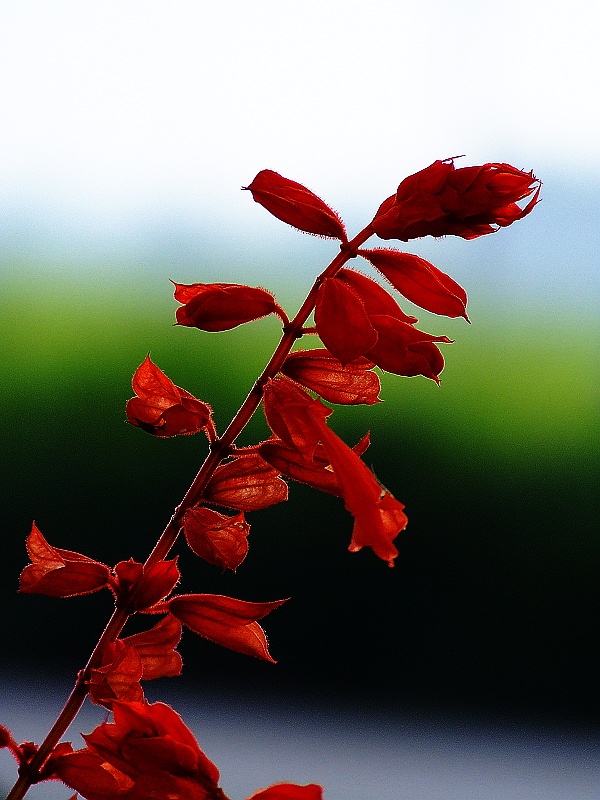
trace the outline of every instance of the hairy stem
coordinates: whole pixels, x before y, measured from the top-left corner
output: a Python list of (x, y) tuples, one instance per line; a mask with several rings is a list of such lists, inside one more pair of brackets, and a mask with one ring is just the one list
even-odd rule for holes
[[(271, 358), (222, 436), (211, 440), (210, 450), (208, 455), (181, 502), (177, 507), (144, 566), (151, 566), (165, 559), (177, 540), (185, 512), (201, 501), (205, 489), (214, 472), (224, 458), (228, 456), (236, 440), (259, 406), (265, 384), (279, 372), (295, 341), (304, 334), (303, 327), (315, 306), (319, 287), (324, 279), (335, 275), (349, 259), (355, 257), (357, 249), (374, 233), (369, 225), (349, 242), (342, 245), (338, 254), (316, 280), (301, 307), (290, 323), (285, 322), (282, 337)], [(5, 800), (22, 800), (31, 785), (39, 781), (41, 768), (72, 722), (82, 706), (88, 691), (87, 686), (91, 670), (100, 665), (105, 644), (116, 640), (130, 616), (124, 609), (116, 608), (85, 667), (78, 675), (76, 682), (59, 716), (34, 757), (29, 764), (21, 768), (19, 777)]]

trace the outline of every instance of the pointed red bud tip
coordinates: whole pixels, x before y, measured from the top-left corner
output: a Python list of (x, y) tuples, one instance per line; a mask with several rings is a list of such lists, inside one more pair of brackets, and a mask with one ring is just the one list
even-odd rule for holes
[(232, 517), (224, 515), (207, 508), (198, 507), (190, 509), (185, 513), (183, 521), (184, 532), (188, 545), (194, 553), (208, 562), (224, 569), (236, 570), (246, 557), (248, 550), (248, 543), (247, 539), (251, 526), (246, 522), (242, 512)]
[(232, 329), (242, 324), (265, 317), (280, 310), (273, 296), (265, 289), (236, 284), (219, 283), (207, 284), (198, 283), (189, 285), (174, 283), (175, 289), (174, 296), (177, 301), (183, 304), (176, 312), (177, 325), (193, 327), (210, 332), (218, 332)]
[(422, 375), (439, 383), (438, 377), (444, 366), (444, 358), (434, 342), (453, 343), (447, 336), (436, 336), (422, 332), (412, 326), (386, 315), (374, 315), (371, 320), (378, 333), (377, 345), (368, 353), (368, 357), (374, 361), (382, 370), (407, 377)]
[(173, 383), (147, 356), (135, 373), (132, 382), (133, 389), (136, 395), (127, 402), (126, 409), (127, 418), (130, 423), (153, 435), (164, 438), (180, 435), (194, 434), (206, 428), (211, 416), (210, 407)]
[(251, 795), (247, 800), (323, 800), (323, 790), (321, 786), (314, 784), (301, 785), (286, 783), (278, 783), (266, 789), (261, 790)]
[(207, 502), (245, 512), (263, 509), (286, 500), (288, 495), (288, 487), (277, 472), (258, 454), (239, 457), (230, 462), (218, 467), (205, 490), (204, 498)]
[(269, 652), (266, 637), (263, 630), (257, 621), (287, 601), (285, 600), (260, 603), (244, 601), (219, 595), (201, 594), (190, 594), (173, 597), (169, 602), (169, 611), (188, 628), (197, 634), (226, 648), (275, 663)]
[(338, 404), (373, 404), (379, 402), (380, 380), (372, 370), (374, 363), (364, 358), (358, 358), (344, 365), (326, 349), (315, 350), (297, 351), (288, 356), (282, 368), (282, 373), (293, 380), (317, 393), (326, 401)]
[(294, 181), (290, 180), (271, 170), (261, 170), (248, 187), (243, 187), (251, 192), (254, 200), (280, 220), (304, 232), (328, 238), (336, 238), (344, 242), (348, 241), (344, 225), (337, 213), (306, 187)]
[[(455, 168), (453, 159), (437, 160), (428, 167), (406, 178), (399, 186), (396, 194), (384, 201), (371, 224), (374, 232), (382, 239), (398, 239), (404, 241), (429, 235), (433, 236), (456, 235), (469, 240), (491, 233), (520, 219), (530, 213), (539, 200), (541, 181), (531, 172), (524, 172), (504, 163), (488, 163), (481, 166)], [(517, 203), (528, 198), (528, 202), (522, 207)]]
[(53, 547), (45, 539), (34, 523), (27, 540), (27, 551), (32, 563), (23, 570), (20, 577), (19, 591), (23, 593), (35, 593), (58, 597), (71, 597), (95, 592), (109, 585), (110, 571), (108, 566), (76, 552)]
[(372, 279), (352, 269), (342, 269), (337, 273), (336, 278), (354, 291), (360, 298), (369, 317), (378, 314), (386, 314), (407, 323), (415, 323), (419, 320), (415, 317), (404, 313), (390, 293), (378, 283)]
[(358, 253), (367, 260), (406, 298), (413, 303), (433, 313), (452, 317), (462, 316), (469, 322), (466, 312), (467, 295), (463, 288), (446, 274), (419, 256), (390, 249), (376, 249), (374, 250), (359, 250)]

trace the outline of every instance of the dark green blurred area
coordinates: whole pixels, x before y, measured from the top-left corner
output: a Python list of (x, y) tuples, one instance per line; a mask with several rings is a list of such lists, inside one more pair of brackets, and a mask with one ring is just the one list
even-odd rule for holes
[[(520, 710), (583, 721), (593, 715), (598, 669), (598, 567), (600, 551), (597, 532), (598, 437), (596, 324), (575, 314), (531, 318), (524, 310), (499, 314), (470, 303), (471, 328), (462, 320), (443, 320), (420, 313), (422, 328), (457, 339), (443, 349), (447, 364), (440, 389), (425, 379), (383, 378), (382, 403), (370, 408), (337, 408), (330, 425), (352, 445), (370, 428), (373, 443), (365, 458), (382, 482), (407, 506), (410, 527), (397, 539), (400, 555), (392, 571), (369, 551), (346, 553), (353, 522), (339, 500), (293, 484), (288, 503), (251, 515), (250, 554), (236, 574), (224, 574), (178, 547), (183, 574), (181, 590), (216, 592), (250, 600), (293, 599), (264, 621), (276, 667), (231, 653), (187, 634), (181, 646), (186, 662), (183, 680), (195, 682), (201, 691), (228, 684), (260, 690), (352, 692), (390, 705), (413, 702)], [(130, 557), (144, 560), (204, 458), (207, 445), (201, 436), (158, 441), (125, 423), (124, 403), (131, 395), (131, 376), (147, 352), (175, 383), (212, 405), (218, 429), (223, 430), (267, 360), (279, 336), (277, 322), (267, 319), (220, 335), (173, 327), (175, 305), (166, 280), (128, 281), (99, 272), (91, 285), (84, 271), (31, 280), (3, 277), (2, 350), (3, 469), (2, 658), (4, 670), (74, 671), (82, 666), (110, 612), (109, 595), (60, 600), (15, 594), (18, 574), (26, 562), (24, 542), (33, 518), (52, 545), (80, 551), (111, 564)], [(256, 442), (267, 433), (259, 414), (244, 434), (243, 443)], [(302, 299), (302, 290), (288, 287), (290, 313)]]

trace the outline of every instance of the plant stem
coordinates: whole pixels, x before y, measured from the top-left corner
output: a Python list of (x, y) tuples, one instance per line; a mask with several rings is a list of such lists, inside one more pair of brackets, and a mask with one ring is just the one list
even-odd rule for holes
[[(259, 406), (265, 384), (279, 372), (295, 341), (303, 335), (303, 327), (315, 306), (319, 287), (324, 279), (335, 275), (373, 233), (369, 225), (347, 243), (342, 245), (338, 254), (316, 280), (301, 307), (291, 322), (285, 324), (281, 339), (271, 358), (222, 436), (211, 442), (209, 454), (177, 508), (145, 563), (146, 568), (164, 560), (177, 540), (185, 512), (200, 501), (208, 483), (219, 464), (231, 451), (232, 446)], [(77, 715), (87, 695), (90, 671), (100, 665), (105, 644), (116, 640), (131, 615), (122, 609), (116, 607), (85, 668), (79, 673), (75, 684), (59, 716), (29, 764), (22, 768), (17, 781), (5, 800), (22, 800), (31, 785), (39, 781), (40, 771), (49, 756)]]

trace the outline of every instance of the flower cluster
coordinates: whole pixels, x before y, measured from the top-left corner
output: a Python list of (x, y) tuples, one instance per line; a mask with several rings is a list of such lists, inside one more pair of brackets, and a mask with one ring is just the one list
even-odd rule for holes
[[(70, 598), (107, 589), (114, 596), (115, 612), (77, 684), (79, 695), (107, 708), (113, 717), (84, 737), (86, 747), (75, 752), (69, 743), (17, 744), (8, 730), (0, 726), (0, 747), (7, 747), (18, 761), (22, 778), (9, 798), (20, 800), (31, 783), (58, 778), (87, 800), (228, 800), (219, 785), (219, 772), (170, 706), (145, 701), (142, 681), (181, 674), (182, 662), (177, 649), (184, 628), (225, 648), (273, 662), (260, 620), (286, 601), (257, 602), (204, 593), (174, 594), (180, 578), (177, 558), (166, 559), (180, 532), (194, 554), (221, 569), (238, 570), (247, 555), (250, 526), (245, 515), (288, 499), (287, 478), (341, 498), (353, 521), (348, 548), (352, 553), (366, 547), (391, 567), (399, 553), (395, 541), (408, 522), (402, 503), (380, 483), (362, 458), (371, 441), (368, 433), (351, 448), (329, 426), (333, 405), (376, 404), (381, 387), (375, 368), (401, 376), (424, 376), (438, 383), (445, 362), (438, 345), (452, 342), (448, 337), (421, 331), (416, 317), (402, 310), (393, 292), (433, 314), (468, 320), (466, 291), (448, 275), (418, 255), (387, 248), (363, 249), (370, 236), (405, 241), (424, 236), (456, 235), (469, 240), (493, 232), (529, 214), (539, 199), (540, 183), (533, 175), (505, 164), (458, 168), (447, 158), (403, 180), (396, 193), (383, 202), (369, 225), (350, 241), (340, 216), (309, 189), (270, 170), (261, 171), (247, 188), (255, 200), (279, 219), (305, 232), (339, 240), (341, 250), (317, 280), (292, 321), (264, 288), (226, 283), (175, 284), (176, 324), (216, 333), (274, 314), (282, 321), (282, 338), (270, 361), (225, 433), (218, 435), (210, 406), (174, 384), (147, 355), (131, 381), (135, 396), (126, 403), (129, 423), (159, 438), (206, 433), (210, 454), (145, 564), (129, 559), (112, 567), (80, 553), (52, 546), (34, 524), (26, 542), (30, 562), (20, 576), (20, 592)], [(256, 792), (249, 800), (322, 800), (320, 786), (283, 783)], [(236, 447), (236, 439), (260, 404), (271, 434), (253, 446)], [(123, 638), (120, 633), (128, 618), (137, 613), (158, 615), (159, 620), (146, 630)], [(360, 256), (388, 285), (345, 265)], [(305, 335), (316, 335), (323, 346), (291, 351), (295, 343)]]

